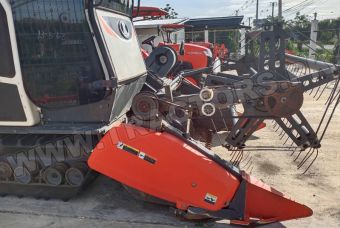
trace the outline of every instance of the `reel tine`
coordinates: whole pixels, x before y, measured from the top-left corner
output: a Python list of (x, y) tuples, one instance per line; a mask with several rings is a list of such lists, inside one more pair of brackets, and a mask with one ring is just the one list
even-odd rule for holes
[(317, 159), (319, 155), (319, 151), (320, 150), (316, 149), (316, 155), (313, 160), (304, 172), (303, 175), (307, 173), (309, 169), (310, 169)]
[(234, 148), (231, 148), (231, 151), (230, 156), (232, 157), (231, 160), (233, 159), (235, 152)]
[(242, 150), (238, 151), (236, 158), (234, 162), (234, 165), (239, 167), (240, 161), (241, 158), (242, 160), (242, 151), (240, 151)]
[(298, 166), (298, 169), (300, 169), (309, 159), (312, 155), (314, 153), (315, 149), (311, 150), (307, 153)]
[(290, 137), (288, 136), (284, 143), (282, 144), (285, 145), (288, 143)]
[(237, 152), (235, 150), (234, 153), (230, 161), (234, 166), (234, 164), (237, 156)]
[(277, 131), (281, 128), (279, 124), (277, 124), (276, 128), (276, 132)]
[(339, 85), (339, 81), (337, 81), (334, 86), (333, 85), (332, 91), (325, 104), (325, 105), (329, 105), (329, 101), (330, 102), (333, 97), (334, 99), (335, 92), (336, 94), (336, 89), (337, 89)]
[(254, 165), (252, 165), (250, 170), (249, 174), (252, 174), (253, 168), (254, 170)]
[[(298, 155), (294, 160), (294, 162), (296, 162), (304, 150), (301, 150)], [(312, 149), (311, 147), (310, 152)], [(308, 153), (309, 153), (309, 152), (308, 151)]]
[(327, 83), (324, 87), (320, 94), (316, 99), (317, 101), (320, 100), (321, 97), (324, 93), (329, 83)]
[(313, 97), (315, 100), (315, 98), (318, 94), (321, 88), (321, 86), (319, 86), (316, 92)]
[[(295, 143), (293, 139), (292, 138), (292, 142), (290, 146), (291, 146), (290, 149), (292, 149), (294, 144)], [(298, 135), (298, 132), (295, 136), (295, 139)], [(291, 156), (296, 152), (294, 150), (294, 152)], [(297, 150), (299, 148), (294, 149)]]
[(239, 155), (236, 162), (237, 166), (240, 167), (241, 162), (242, 162), (244, 154), (242, 149), (241, 151), (240, 149)]
[(327, 106), (329, 104), (331, 97), (328, 97), (324, 105)]
[(231, 160), (230, 161), (231, 163), (235, 163), (234, 162), (238, 154), (238, 150), (236, 149), (234, 149), (231, 156), (232, 156)]
[(232, 165), (236, 166), (237, 157), (239, 156), (239, 153), (237, 152), (236, 151), (233, 157), (230, 161)]
[(296, 152), (298, 149), (299, 148), (295, 148), (291, 155), (289, 156), (293, 156)]
[(247, 167), (248, 168), (243, 169), (246, 171), (250, 170), (250, 169), (252, 170), (248, 173), (251, 173), (254, 166), (253, 164), (254, 164), (252, 160), (251, 161)]
[[(246, 157), (248, 158), (244, 159), (245, 164), (241, 167), (241, 169), (245, 169), (249, 164), (252, 159), (252, 157), (248, 157), (250, 158)], [(246, 162), (245, 163), (245, 161), (246, 161)]]
[(286, 133), (284, 131), (284, 129), (282, 129), (281, 134), (280, 132), (279, 137), (283, 135), (282, 134)]
[[(283, 139), (287, 134), (287, 132), (284, 132), (284, 133), (280, 139), (280, 140), (284, 140)], [(289, 125), (286, 126), (289, 128), (293, 127), (292, 126), (292, 125), (290, 122)], [(283, 145), (286, 145), (284, 144), (288, 141), (289, 137), (288, 135), (287, 141), (286, 139)]]
[(245, 158), (244, 156), (243, 161), (246, 161), (250, 156), (250, 152), (246, 153)]
[(276, 120), (273, 120), (272, 124), (273, 123), (274, 123), (273, 128), (275, 129), (278, 124), (277, 122), (273, 122)]
[(281, 137), (280, 140), (284, 140), (283, 139), (287, 134), (285, 131), (284, 133)]
[(290, 146), (293, 147), (293, 146), (295, 142), (292, 140), (292, 142)]
[(333, 99), (330, 103), (331, 104), (332, 104), (336, 101), (334, 100), (337, 100), (340, 94), (340, 90), (339, 90), (336, 95), (335, 95)]

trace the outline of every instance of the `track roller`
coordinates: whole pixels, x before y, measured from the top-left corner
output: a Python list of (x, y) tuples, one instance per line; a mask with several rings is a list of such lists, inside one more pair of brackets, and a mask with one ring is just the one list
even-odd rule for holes
[(58, 186), (62, 184), (63, 183), (65, 174), (68, 167), (64, 164), (56, 164), (55, 166), (51, 167), (48, 168), (44, 170), (42, 175), (43, 177), (44, 182), (49, 185), (56, 186)]
[(9, 164), (5, 162), (0, 162), (0, 180), (9, 180), (12, 176), (13, 175), (13, 171)]
[(21, 184), (28, 184), (32, 182), (32, 173), (27, 170), (27, 168), (20, 166), (22, 167), (16, 167), (18, 168), (14, 169), (14, 177), (17, 182)]
[(82, 163), (77, 163), (67, 170), (65, 176), (67, 183), (72, 186), (81, 186), (84, 181), (88, 168), (86, 164)]

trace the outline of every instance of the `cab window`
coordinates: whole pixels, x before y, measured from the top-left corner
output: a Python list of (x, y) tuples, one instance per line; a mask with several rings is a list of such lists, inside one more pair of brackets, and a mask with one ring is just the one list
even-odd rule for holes
[(5, 11), (3, 7), (0, 5), (0, 55), (0, 76), (3, 77), (7, 77), (11, 78), (15, 76), (15, 69), (13, 59), (11, 44), (8, 26), (7, 16)]
[(132, 15), (133, 7), (133, 1), (131, 0), (96, 0), (94, 1), (96, 6), (119, 12), (127, 15), (130, 16)]
[(50, 108), (62, 108), (87, 104), (99, 101), (104, 98), (105, 90), (92, 90), (91, 83), (104, 79), (104, 75), (100, 63), (94, 43), (85, 15), (84, 0), (37, 0), (33, 1), (21, 0), (14, 0), (11, 5), (13, 13), (23, 79), (25, 84), (26, 91), (33, 102), (39, 106)]

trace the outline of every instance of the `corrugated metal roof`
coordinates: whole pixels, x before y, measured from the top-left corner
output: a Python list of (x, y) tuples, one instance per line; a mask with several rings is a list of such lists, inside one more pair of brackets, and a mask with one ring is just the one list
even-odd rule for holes
[(242, 21), (244, 17), (242, 16), (233, 16), (231, 17), (221, 17), (205, 18), (201, 18), (191, 19), (189, 20), (184, 24), (194, 26), (191, 28), (186, 29), (188, 30), (198, 30), (207, 28), (210, 29), (234, 29), (243, 27), (245, 26), (241, 25)]
[(134, 26), (137, 28), (152, 28), (163, 25), (170, 24), (182, 24), (188, 21), (190, 19), (184, 18), (180, 18), (178, 19), (170, 19), (152, 20), (146, 20), (138, 21), (134, 22)]

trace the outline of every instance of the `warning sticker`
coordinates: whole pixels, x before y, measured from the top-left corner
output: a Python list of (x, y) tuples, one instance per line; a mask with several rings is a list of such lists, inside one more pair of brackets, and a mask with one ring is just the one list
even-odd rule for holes
[(141, 159), (152, 164), (155, 164), (156, 162), (156, 160), (145, 153), (127, 145), (121, 142), (118, 142), (117, 144), (117, 148), (125, 151), (131, 154), (136, 156)]
[(209, 193), (207, 193), (205, 197), (205, 202), (209, 203), (210, 204), (214, 204), (212, 205), (216, 204), (216, 203), (218, 199), (218, 197), (213, 195)]

